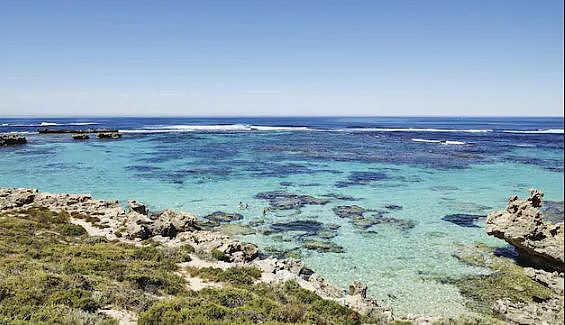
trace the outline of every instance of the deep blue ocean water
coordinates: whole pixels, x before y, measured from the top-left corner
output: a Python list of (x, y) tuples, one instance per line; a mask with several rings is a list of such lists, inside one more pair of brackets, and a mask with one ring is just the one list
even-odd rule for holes
[[(145, 202), (154, 210), (170, 207), (186, 210), (204, 216), (215, 211), (236, 212), (244, 216), (240, 223), (253, 225), (257, 233), (241, 237), (275, 253), (290, 251), (301, 255), (308, 265), (342, 287), (352, 280), (368, 282), (370, 294), (399, 313), (454, 315), (465, 311), (465, 301), (456, 288), (440, 280), (487, 271), (462, 264), (453, 256), (462, 246), (479, 242), (494, 246), (504, 246), (503, 242), (485, 235), (482, 216), (492, 210), (504, 208), (510, 194), (527, 195), (528, 188), (537, 187), (544, 191), (546, 200), (563, 201), (563, 118), (400, 118), (330, 117), (321, 118), (0, 118), (0, 133), (13, 132), (25, 134), (29, 143), (23, 146), (0, 148), (0, 187), (33, 187), (52, 192), (85, 192), (104, 199), (136, 199)], [(75, 129), (96, 128), (118, 128), (123, 134), (122, 139), (75, 141), (68, 135), (39, 135), (36, 130), (46, 127)], [(264, 208), (270, 205), (268, 198), (282, 195), (273, 190), (330, 200), (324, 205), (308, 204), (286, 210), (272, 209), (263, 215)], [(304, 248), (304, 243), (311, 239), (327, 240), (343, 248), (343, 253), (322, 253)], [(338, 207), (353, 205), (366, 209), (362, 217), (346, 217)]]

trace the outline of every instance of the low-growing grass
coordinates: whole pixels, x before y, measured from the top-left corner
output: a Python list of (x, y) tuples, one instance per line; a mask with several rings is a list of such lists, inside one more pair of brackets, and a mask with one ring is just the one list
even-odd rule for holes
[(238, 266), (225, 269), (209, 267), (199, 268), (193, 267), (189, 267), (188, 270), (191, 276), (203, 278), (203, 279), (215, 282), (224, 282), (236, 285), (246, 285), (252, 284), (261, 277), (261, 271), (255, 267), (243, 267)]
[(322, 299), (315, 294), (299, 287), (296, 282), (288, 282), (282, 285), (272, 286), (263, 284), (247, 285), (217, 289), (210, 288), (188, 294), (183, 297), (160, 301), (154, 305), (146, 312), (141, 314), (139, 320), (139, 324), (249, 324), (253, 323), (274, 324), (288, 323), (297, 324), (359, 324), (363, 321), (371, 321), (362, 318), (359, 314), (334, 302)]
[(15, 320), (38, 322), (63, 323), (69, 314), (81, 315), (103, 321), (112, 321), (94, 313), (102, 306), (109, 305), (138, 312), (146, 310), (154, 303), (158, 295), (181, 294), (186, 292), (184, 280), (174, 273), (177, 269), (176, 263), (185, 259), (186, 251), (180, 250), (168, 255), (153, 246), (138, 247), (108, 241), (102, 238), (88, 237), (82, 227), (69, 223), (69, 214), (63, 211), (57, 213), (39, 207), (12, 214), (0, 214), (0, 323)]
[(15, 213), (0, 214), (0, 323), (114, 324), (118, 322), (98, 312), (99, 308), (110, 306), (115, 309), (125, 309), (138, 314), (140, 324), (248, 324), (252, 323), (273, 324), (291, 323), (296, 324), (358, 324), (363, 321), (368, 321), (355, 312), (334, 302), (321, 299), (316, 294), (301, 288), (294, 281), (279, 285), (253, 284), (261, 275), (261, 271), (254, 267), (234, 267), (223, 270), (212, 268), (188, 268), (191, 274), (205, 279), (224, 283), (224, 288), (209, 288), (194, 292), (187, 289), (185, 280), (178, 275), (178, 263), (188, 261), (195, 248), (186, 245), (176, 249), (148, 241), (141, 247), (110, 241), (103, 237), (89, 237), (82, 227), (69, 223), (70, 215), (64, 211), (56, 213), (45, 209), (35, 208)]

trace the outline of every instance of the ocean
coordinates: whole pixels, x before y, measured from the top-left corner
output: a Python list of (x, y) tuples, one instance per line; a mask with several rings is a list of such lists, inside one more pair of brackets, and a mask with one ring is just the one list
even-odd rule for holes
[[(344, 289), (353, 279), (368, 283), (368, 294), (400, 314), (455, 315), (465, 312), (465, 299), (448, 280), (488, 271), (461, 263), (454, 255), (466, 245), (480, 243), (503, 248), (504, 242), (486, 235), (483, 217), (490, 211), (504, 208), (510, 194), (525, 196), (529, 188), (536, 187), (544, 191), (546, 200), (563, 201), (564, 138), (562, 118), (349, 117), (229, 118), (150, 118), (102, 117), (98, 118), (0, 118), (0, 133), (21, 133), (28, 139), (27, 145), (0, 148), (0, 187), (34, 187), (42, 191), (88, 193), (97, 198), (142, 201), (154, 211), (168, 207), (189, 211), (202, 216), (218, 211), (241, 214), (244, 219), (233, 222), (251, 226), (256, 232), (239, 239), (258, 244), (263, 251), (282, 256), (300, 256), (309, 267)], [(120, 129), (122, 139), (76, 141), (68, 134), (38, 134), (37, 130), (44, 127), (70, 129), (103, 128)], [(291, 206), (279, 204), (291, 201)]]

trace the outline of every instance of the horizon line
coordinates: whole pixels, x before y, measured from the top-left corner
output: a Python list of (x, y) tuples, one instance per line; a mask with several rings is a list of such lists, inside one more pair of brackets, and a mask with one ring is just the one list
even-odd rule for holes
[(564, 119), (565, 115), (448, 115), (436, 114), (420, 115), (416, 114), (412, 115), (270, 115), (266, 114), (252, 115), (198, 115), (200, 114), (192, 115), (91, 115), (54, 114), (50, 115), (8, 115), (4, 116), (0, 115), (0, 118), (443, 118), (529, 118), (559, 118)]

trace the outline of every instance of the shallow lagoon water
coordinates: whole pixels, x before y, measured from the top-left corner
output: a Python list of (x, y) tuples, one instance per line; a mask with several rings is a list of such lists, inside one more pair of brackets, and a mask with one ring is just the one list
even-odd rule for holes
[[(244, 214), (243, 224), (253, 221), (257, 224), (257, 234), (241, 237), (270, 250), (298, 249), (308, 266), (344, 288), (353, 280), (360, 280), (369, 284), (369, 294), (401, 314), (455, 315), (464, 311), (464, 299), (453, 286), (446, 284), (441, 280), (487, 271), (460, 263), (453, 255), (461, 245), (479, 242), (494, 246), (505, 246), (503, 242), (485, 235), (481, 218), (474, 227), (463, 227), (441, 219), (446, 215), (459, 214), (485, 215), (491, 210), (504, 208), (508, 197), (513, 193), (524, 196), (531, 187), (542, 188), (548, 200), (563, 200), (563, 135), (558, 133), (510, 133), (505, 131), (563, 130), (562, 120), (514, 120), (368, 119), (352, 119), (252, 120), (211, 120), (145, 119), (132, 121), (123, 119), (58, 120), (53, 123), (66, 124), (91, 122), (128, 131), (121, 140), (72, 141), (68, 135), (38, 135), (33, 133), (42, 120), (2, 120), (0, 132), (29, 132), (27, 145), (16, 148), (0, 148), (0, 163), (3, 167), (0, 186), (35, 187), (43, 191), (64, 192), (86, 192), (103, 199), (135, 199), (145, 202), (154, 210), (170, 207), (190, 211), (202, 216), (219, 210)], [(343, 247), (344, 253), (321, 253), (303, 248), (304, 241), (312, 237), (302, 232), (261, 233), (270, 224), (312, 219), (325, 225), (334, 224), (340, 226), (329, 241)], [(262, 211), (270, 203), (255, 197), (258, 193), (276, 190), (330, 199), (325, 205), (306, 205), (299, 209)], [(338, 217), (332, 209), (342, 205), (355, 205), (375, 211), (364, 214), (414, 222), (414, 227), (400, 227), (398, 223), (381, 223), (365, 228), (354, 225), (351, 219)], [(239, 201), (248, 204), (248, 209), (239, 209)], [(436, 143), (442, 139), (456, 144)], [(432, 140), (424, 143), (413, 139)], [(389, 131), (401, 127), (403, 131)]]

